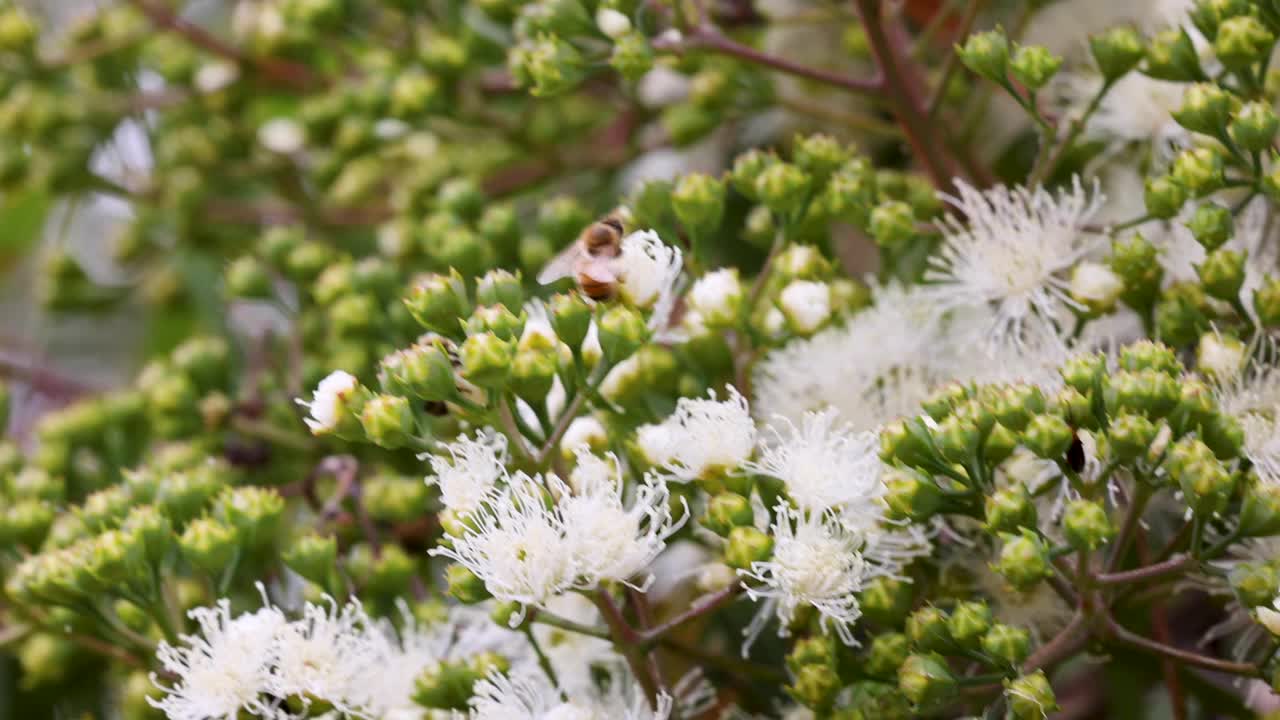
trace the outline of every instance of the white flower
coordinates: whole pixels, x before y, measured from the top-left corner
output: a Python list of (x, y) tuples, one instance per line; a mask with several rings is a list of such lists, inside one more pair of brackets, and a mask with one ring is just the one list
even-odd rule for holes
[(334, 431), (343, 420), (348, 408), (346, 403), (350, 395), (356, 391), (359, 386), (358, 380), (352, 374), (338, 370), (331, 373), (320, 382), (314, 392), (312, 401), (308, 403), (299, 399), (298, 404), (309, 409), (310, 417), (303, 420), (314, 434), (322, 434)]
[[(1191, 133), (1173, 120), (1172, 113), (1182, 107), (1186, 84), (1155, 79), (1138, 72), (1130, 72), (1113, 83), (1087, 125), (1086, 134), (1094, 139), (1115, 143), (1132, 143), (1149, 144), (1159, 157), (1166, 160), (1172, 156), (1172, 151), (1190, 144)], [(1102, 82), (1098, 76), (1078, 77), (1065, 77), (1062, 85), (1072, 107), (1071, 114), (1079, 116), (1092, 101)]]
[(159, 701), (148, 698), (148, 702), (165, 713), (169, 720), (234, 720), (241, 712), (270, 718), (275, 708), (275, 701), (266, 697), (277, 635), (287, 622), (277, 609), (270, 607), (232, 619), (228, 600), (221, 600), (216, 606), (191, 610), (189, 615), (200, 627), (197, 635), (182, 636), (182, 647), (161, 642), (156, 656), (165, 671), (176, 678), (172, 686), (159, 686), (165, 693)]
[(682, 268), (682, 257), (679, 249), (665, 244), (653, 229), (630, 233), (622, 241), (617, 262), (621, 294), (630, 302), (640, 308), (653, 308), (654, 317), (662, 314), (663, 309), (668, 316), (674, 302), (675, 286)]
[[(544, 484), (559, 496), (567, 495), (570, 489), (554, 475), (532, 477), (520, 472), (509, 478), (506, 488), (491, 491), (486, 500), (470, 513), (466, 532), (460, 537), (452, 538), (451, 545), (433, 548), (428, 553), (449, 558), (464, 566), (482, 580), (495, 599), (540, 607), (557, 595), (577, 586), (578, 567), (565, 534), (565, 525), (559, 506), (548, 506), (542, 492)], [(518, 614), (512, 620), (517, 623), (522, 619)]]
[(614, 672), (605, 690), (590, 688), (563, 698), (542, 675), (529, 672), (507, 676), (495, 673), (476, 683), (471, 702), (471, 720), (667, 720), (674, 704), (670, 695), (662, 693), (657, 697), (656, 708), (651, 708), (647, 698), (630, 676), (620, 672)]
[(798, 427), (784, 417), (773, 428), (773, 441), (762, 448), (759, 459), (746, 465), (752, 471), (777, 478), (785, 483), (787, 493), (802, 510), (819, 513), (828, 510), (849, 514), (873, 513), (878, 516), (877, 501), (883, 493), (877, 437), (871, 432), (855, 433), (848, 424), (841, 421), (836, 410), (806, 413)]
[(769, 560), (753, 562), (750, 570), (739, 571), (741, 575), (757, 584), (744, 584), (751, 600), (768, 599), (749, 629), (749, 640), (759, 633), (772, 610), (780, 622), (779, 634), (785, 636), (796, 611), (803, 606), (811, 606), (820, 613), (824, 627), (833, 627), (845, 644), (855, 644), (851, 628), (861, 614), (857, 597), (870, 573), (861, 551), (864, 539), (849, 531), (832, 514), (798, 511), (781, 502), (776, 508), (772, 532), (775, 542), (773, 555)]
[(714, 391), (709, 391), (709, 398), (680, 398), (674, 413), (659, 424), (640, 427), (636, 440), (647, 457), (653, 464), (662, 466), (681, 480), (694, 480), (716, 472), (731, 472), (738, 468), (751, 456), (756, 440), (756, 429), (745, 400), (734, 388), (730, 387), (727, 400), (717, 401)]
[(1044, 189), (999, 186), (983, 191), (959, 182), (959, 196), (946, 198), (959, 212), (960, 217), (948, 216), (944, 222), (944, 242), (938, 254), (932, 257), (925, 278), (934, 284), (933, 293), (944, 309), (992, 303), (996, 310), (990, 329), (992, 342), (1020, 339), (1028, 317), (1056, 318), (1062, 307), (1074, 304), (1067, 295), (1068, 285), (1061, 275), (1096, 246), (1104, 236), (1089, 233), (1085, 227), (1103, 202), (1100, 192), (1086, 192), (1077, 177), (1071, 191), (1054, 195)]
[(599, 386), (599, 391), (602, 397), (612, 402), (617, 402), (622, 398), (638, 383), (643, 381), (645, 376), (645, 367), (642, 361), (643, 357), (639, 354), (633, 354), (612, 366)]
[(197, 71), (193, 80), (195, 87), (200, 91), (207, 94), (216, 92), (229, 86), (238, 80), (240, 76), (240, 70), (235, 63), (228, 61), (213, 61), (202, 65)]
[(340, 608), (330, 597), (326, 606), (306, 603), (302, 618), (285, 625), (276, 634), (275, 665), (270, 677), (269, 692), (276, 697), (297, 697), (321, 699), (344, 713), (357, 713), (371, 701), (370, 690), (363, 679), (383, 669), (385, 660), (382, 639), (359, 603), (350, 603)]
[[(570, 694), (589, 692), (594, 689), (598, 671), (615, 665), (623, 659), (613, 649), (612, 643), (607, 640), (562, 629), (538, 622), (531, 627), (534, 636), (553, 667), (561, 689)], [(589, 599), (578, 593), (567, 593), (548, 602), (547, 611), (558, 617), (591, 627), (602, 625), (599, 611)]]
[[(616, 456), (610, 454), (603, 458), (579, 451), (577, 465), (571, 478), (574, 494), (561, 501), (569, 551), (574, 555), (581, 582), (589, 587), (608, 580), (626, 583), (644, 571), (666, 546), (666, 540), (683, 523), (674, 523), (669, 506), (669, 493), (664, 481), (650, 474), (636, 486), (630, 507), (624, 505), (622, 494), (623, 481)], [(647, 587), (649, 577), (638, 587)]]
[(623, 13), (611, 8), (602, 7), (596, 11), (596, 20), (597, 26), (603, 34), (612, 39), (618, 39), (630, 32), (632, 25), (630, 19)]
[[(1244, 433), (1244, 452), (1262, 481), (1272, 483), (1280, 483), (1280, 368), (1267, 362), (1254, 361), (1231, 376), (1216, 376), (1217, 395), (1223, 411), (1240, 422)], [(1275, 361), (1276, 349), (1268, 347), (1262, 354), (1268, 361)]]
[(1089, 261), (1084, 261), (1077, 264), (1071, 273), (1070, 294), (1072, 298), (1087, 305), (1100, 308), (1108, 308), (1114, 305), (1124, 288), (1124, 283), (1107, 265)]
[(1245, 356), (1245, 345), (1237, 339), (1218, 335), (1217, 333), (1210, 332), (1203, 334), (1197, 346), (1196, 357), (1196, 368), (1203, 374), (1211, 378), (1221, 378), (1229, 380), (1238, 376), (1244, 366)]
[(592, 447), (606, 443), (608, 439), (607, 430), (598, 418), (592, 415), (585, 415), (574, 418), (570, 423), (563, 435), (560, 444), (561, 451), (566, 457), (570, 457), (579, 449), (585, 447)]
[(284, 155), (295, 154), (304, 147), (306, 140), (305, 130), (300, 123), (290, 117), (277, 117), (263, 124), (258, 130), (257, 137), (260, 144), (269, 151)]
[(781, 291), (778, 300), (778, 306), (793, 330), (802, 334), (812, 333), (824, 324), (830, 316), (832, 311), (830, 287), (825, 283), (803, 280), (794, 280)]
[(718, 326), (732, 325), (737, 320), (743, 297), (743, 287), (736, 268), (724, 268), (706, 274), (697, 280), (686, 295), (686, 302), (690, 311), (697, 313), (703, 324)]
[(474, 510), (506, 472), (505, 467), (507, 457), (507, 437), (488, 428), (477, 432), (474, 440), (464, 436), (444, 446), (449, 456), (433, 455), (429, 460), (434, 476), (426, 478), (426, 482), (439, 488), (444, 506), (453, 511), (464, 513)]
[(1257, 620), (1270, 632), (1274, 635), (1280, 636), (1280, 601), (1279, 597), (1273, 604), (1274, 609), (1261, 606), (1255, 609)]

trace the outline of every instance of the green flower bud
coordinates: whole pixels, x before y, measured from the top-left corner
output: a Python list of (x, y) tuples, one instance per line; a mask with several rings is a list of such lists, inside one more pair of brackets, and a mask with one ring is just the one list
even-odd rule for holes
[(1002, 534), (1003, 543), (997, 563), (992, 565), (992, 569), (1003, 577), (1017, 590), (1026, 592), (1053, 573), (1049, 557), (1048, 548), (1035, 532), (1024, 527), (1020, 535)]
[(954, 641), (966, 647), (976, 647), (981, 640), (991, 628), (993, 620), (992, 612), (986, 603), (978, 601), (968, 601), (959, 603), (952, 612), (949, 622), (949, 632)]
[(1125, 26), (1117, 26), (1097, 35), (1091, 36), (1089, 40), (1092, 56), (1105, 81), (1111, 82), (1121, 77), (1137, 66), (1144, 56), (1144, 50), (1141, 37), (1133, 28)]
[(692, 233), (703, 234), (714, 231), (720, 224), (724, 212), (725, 198), (725, 187), (723, 182), (708, 175), (700, 173), (692, 173), (679, 178), (671, 193), (671, 206), (678, 220)]
[(0, 538), (10, 538), (19, 545), (34, 550), (43, 543), (53, 524), (55, 516), (54, 507), (47, 502), (37, 499), (22, 499), (8, 507), (0, 523)]
[(947, 384), (936, 390), (922, 402), (922, 408), (936, 421), (940, 422), (953, 412), (955, 408), (969, 398), (969, 389), (964, 385), (957, 382)]
[(941, 491), (931, 479), (902, 468), (886, 469), (885, 480), (886, 493), (884, 499), (890, 517), (897, 519), (909, 519), (915, 521), (923, 521), (929, 519), (940, 508), (944, 498)]
[(1171, 474), (1182, 490), (1186, 502), (1194, 514), (1201, 517), (1208, 517), (1224, 511), (1234, 491), (1236, 478), (1215, 458), (1211, 457), (1206, 459), (1197, 459), (1177, 466), (1176, 472), (1171, 466)]
[(284, 510), (284, 499), (275, 489), (249, 486), (225, 490), (218, 499), (217, 508), (217, 516), (237, 529), (240, 533), (246, 547), (260, 550), (275, 539)]
[(1258, 315), (1259, 322), (1265, 327), (1272, 328), (1280, 326), (1280, 278), (1268, 274), (1253, 296), (1253, 306)]
[(384, 448), (393, 449), (403, 446), (411, 438), (415, 424), (413, 413), (409, 406), (408, 399), (400, 396), (380, 394), (373, 397), (366, 403), (360, 415), (360, 421), (367, 437), (374, 444)]
[(965, 65), (976, 74), (999, 84), (1005, 83), (1009, 64), (1010, 49), (1008, 39), (1003, 29), (998, 27), (990, 31), (971, 34), (962, 47), (957, 48), (958, 56)]
[(1214, 150), (1206, 147), (1183, 150), (1175, 159), (1172, 166), (1171, 175), (1173, 181), (1183, 186), (1195, 197), (1205, 196), (1221, 188), (1225, 184), (1224, 165), (1222, 156)]
[(1108, 371), (1106, 359), (1102, 354), (1095, 353), (1074, 356), (1065, 361), (1060, 372), (1067, 385), (1081, 393), (1088, 393), (1099, 383)]
[(1114, 537), (1115, 530), (1105, 509), (1100, 503), (1082, 498), (1071, 502), (1067, 506), (1062, 520), (1065, 538), (1072, 547), (1081, 551), (1094, 551)]
[(499, 305), (504, 306), (510, 313), (517, 314), (522, 312), (525, 297), (520, 274), (501, 269), (494, 269), (485, 274), (477, 283), (476, 296), (476, 302), (480, 305), (494, 306)]
[(1187, 200), (1187, 188), (1171, 176), (1159, 176), (1144, 180), (1144, 200), (1147, 213), (1154, 218), (1163, 219), (1170, 219), (1176, 217)]
[(913, 600), (913, 585), (905, 580), (881, 576), (872, 580), (865, 585), (859, 595), (860, 604), (864, 615), (871, 621), (883, 626), (895, 626), (905, 617), (911, 608)]
[(798, 673), (804, 666), (818, 666), (831, 671), (838, 661), (832, 639), (825, 635), (815, 635), (797, 640), (791, 652), (787, 654), (786, 661), (787, 667), (794, 673)]
[(527, 318), (523, 310), (519, 310), (517, 315), (503, 305), (483, 305), (477, 306), (465, 323), (464, 329), (469, 336), (489, 332), (504, 340), (514, 340), (521, 335)]
[(560, 357), (557, 347), (542, 336), (529, 336), (541, 338), (542, 342), (528, 343), (522, 341), (519, 345), (512, 361), (510, 383), (512, 391), (522, 399), (535, 404), (543, 402), (551, 388), (560, 365)]
[(466, 220), (474, 220), (478, 218), (484, 206), (486, 199), (484, 192), (473, 178), (461, 177), (448, 180), (441, 185), (437, 191), (436, 198), (436, 208)]
[(1280, 198), (1280, 165), (1276, 165), (1274, 162), (1277, 156), (1273, 151), (1272, 155), (1273, 163), (1273, 169), (1262, 177), (1262, 189), (1265, 195), (1271, 200), (1276, 201)]
[(1280, 585), (1280, 573), (1272, 563), (1262, 562), (1237, 563), (1228, 573), (1228, 582), (1244, 607), (1251, 608), (1262, 606), (1269, 606), (1275, 598), (1277, 585)]
[(910, 654), (911, 642), (904, 633), (888, 632), (876, 635), (872, 641), (864, 661), (864, 667), (867, 673), (873, 677), (889, 679), (896, 678), (899, 669)]
[(754, 185), (755, 194), (761, 202), (777, 215), (787, 217), (800, 210), (810, 193), (812, 178), (797, 166), (782, 162), (772, 162), (759, 172)]
[(1220, 248), (1209, 253), (1203, 262), (1195, 268), (1206, 293), (1215, 298), (1228, 301), (1236, 300), (1244, 283), (1245, 273), (1246, 253), (1224, 248)]
[(798, 167), (810, 175), (819, 184), (826, 182), (836, 170), (845, 164), (850, 158), (850, 151), (839, 140), (829, 135), (819, 134), (796, 137), (792, 150), (793, 160)]
[(1005, 694), (1008, 699), (1010, 713), (1015, 720), (1045, 720), (1050, 713), (1058, 709), (1053, 689), (1043, 671), (1038, 670), (1031, 674), (1021, 676), (1011, 681), (1005, 680)]
[(1259, 19), (1251, 15), (1240, 15), (1223, 21), (1219, 26), (1214, 43), (1214, 52), (1225, 67), (1235, 71), (1244, 71), (1256, 63), (1264, 60), (1267, 54), (1271, 51), (1276, 39), (1275, 34)]
[(485, 675), (460, 662), (446, 662), (430, 663), (415, 679), (413, 699), (416, 704), (428, 709), (445, 711), (449, 710), (462, 711), (466, 709), (472, 696), (475, 683)]
[(827, 708), (843, 685), (838, 675), (829, 668), (816, 665), (805, 665), (794, 673), (793, 681), (786, 688), (787, 693), (803, 705), (810, 708)]
[(1130, 462), (1145, 456), (1155, 439), (1158, 429), (1156, 425), (1144, 415), (1130, 412), (1122, 412), (1112, 418), (1108, 431), (1108, 436), (1112, 452), (1119, 461)]
[(445, 575), (447, 586), (447, 594), (464, 604), (476, 604), (488, 599), (490, 595), (483, 581), (464, 566), (457, 564), (452, 564), (447, 567)]
[(128, 514), (120, 527), (123, 531), (141, 543), (147, 561), (156, 565), (163, 560), (172, 544), (173, 536), (173, 527), (170, 520), (152, 505), (135, 506)]
[(916, 237), (916, 224), (914, 214), (910, 205), (901, 201), (888, 201), (876, 206), (871, 212), (869, 222), (869, 231), (879, 247), (889, 249), (901, 249)]
[(951, 699), (957, 690), (957, 681), (951, 673), (944, 659), (937, 655), (913, 654), (904, 661), (899, 670), (898, 677), (899, 690), (915, 705), (927, 707), (939, 705)]
[(1146, 66), (1144, 73), (1153, 78), (1174, 82), (1186, 82), (1199, 81), (1207, 79), (1200, 65), (1198, 54), (1189, 35), (1182, 28), (1172, 28), (1156, 34), (1152, 39), (1146, 50)]
[(405, 395), (433, 402), (444, 401), (458, 397), (457, 382), (454, 373), (454, 350), (442, 339), (428, 339), (387, 356), (380, 362), (379, 381), (384, 391), (398, 395)]
[(1202, 424), (1200, 430), (1201, 438), (1219, 460), (1226, 462), (1235, 459), (1243, 454), (1245, 442), (1244, 428), (1238, 418), (1224, 414), (1216, 414), (1211, 421)]
[(1188, 87), (1184, 94), (1181, 108), (1172, 113), (1174, 120), (1188, 130), (1220, 138), (1239, 102), (1234, 97), (1217, 85), (1210, 83), (1198, 83)]
[(983, 652), (992, 657), (1003, 662), (1010, 667), (1019, 667), (1030, 654), (1030, 636), (1027, 630), (997, 623), (982, 638), (981, 645)]
[(403, 120), (409, 120), (440, 108), (443, 98), (441, 83), (435, 77), (427, 73), (415, 70), (404, 73), (395, 78), (391, 86), (389, 111), (391, 116)]
[(1238, 109), (1228, 128), (1231, 139), (1243, 150), (1249, 152), (1261, 152), (1271, 146), (1280, 127), (1280, 120), (1271, 104), (1260, 101), (1252, 101), (1245, 104)]
[(577, 85), (586, 74), (586, 62), (576, 47), (555, 34), (541, 34), (534, 43), (517, 47), (510, 52), (509, 67), (514, 78), (523, 85), (530, 87), (530, 93), (536, 97), (547, 97), (564, 93)]
[(239, 536), (234, 527), (211, 518), (199, 518), (189, 524), (178, 539), (178, 543), (183, 555), (190, 563), (204, 572), (219, 577), (232, 561), (239, 548)]
[(926, 605), (912, 613), (907, 619), (905, 628), (907, 635), (916, 648), (928, 652), (944, 652), (953, 645), (948, 624), (949, 619), (946, 613), (940, 609), (930, 605)]
[(703, 138), (720, 124), (722, 113), (703, 108), (692, 103), (679, 103), (665, 108), (659, 120), (676, 147), (685, 147)]
[(353, 277), (353, 266), (351, 262), (345, 261), (326, 267), (316, 279), (311, 288), (312, 298), (320, 305), (328, 306), (332, 305), (342, 298), (355, 292)]
[(1063, 419), (1053, 415), (1038, 415), (1029, 422), (1022, 436), (1023, 444), (1039, 457), (1054, 460), (1062, 458), (1073, 440), (1073, 432), (1071, 428)]
[(724, 551), (725, 562), (729, 567), (737, 569), (750, 569), (753, 562), (764, 562), (772, 555), (774, 542), (773, 538), (752, 526), (740, 526), (734, 528), (730, 531)]
[(551, 325), (559, 338), (570, 347), (576, 350), (580, 348), (590, 328), (592, 309), (578, 292), (553, 295), (548, 302)]
[(490, 203), (485, 208), (477, 223), (476, 229), (484, 240), (500, 252), (501, 257), (508, 259), (512, 258), (520, 239), (521, 232), (519, 219), (511, 206), (504, 203)]
[(1011, 456), (1019, 444), (1019, 438), (1016, 433), (1000, 424), (996, 424), (988, 434), (983, 451), (985, 460), (993, 465), (998, 465)]
[(287, 566), (304, 578), (323, 587), (327, 587), (333, 570), (337, 562), (337, 542), (335, 537), (310, 533), (296, 539), (289, 545), (282, 558)]
[(757, 192), (757, 180), (766, 169), (781, 162), (774, 153), (752, 149), (738, 155), (729, 176), (729, 180), (735, 189), (744, 196), (754, 201), (759, 199)]
[(849, 686), (841, 697), (844, 704), (830, 716), (834, 720), (910, 720), (916, 716), (911, 707), (909, 702), (897, 686), (879, 682), (859, 681)]
[(1037, 91), (1045, 87), (1062, 66), (1063, 58), (1055, 55), (1042, 45), (1019, 46), (1009, 64), (1009, 70), (1017, 81), (1033, 92)]
[(515, 342), (501, 339), (491, 332), (469, 336), (458, 351), (461, 364), (461, 374), (468, 380), (481, 387), (496, 388), (503, 386), (510, 374), (515, 350)]
[(416, 570), (415, 561), (397, 544), (390, 544), (383, 547), (381, 553), (374, 561), (366, 586), (370, 592), (389, 597), (393, 597), (405, 593)]
[(722, 536), (727, 536), (734, 527), (750, 525), (753, 521), (754, 515), (751, 505), (748, 499), (736, 493), (728, 492), (722, 492), (711, 498), (708, 504), (707, 512), (702, 522), (709, 529)]
[(420, 518), (427, 513), (430, 494), (426, 485), (421, 480), (394, 475), (385, 474), (372, 477), (364, 481), (363, 496), (363, 504), (370, 517), (376, 521), (391, 523), (408, 523)]
[(1109, 410), (1120, 412), (1126, 411), (1145, 414), (1149, 417), (1156, 418), (1165, 417), (1177, 407), (1181, 391), (1177, 380), (1167, 374), (1151, 369), (1134, 372), (1126, 370), (1115, 373), (1110, 380), (1106, 393), (1106, 404)]
[(443, 334), (456, 336), (458, 332), (458, 318), (465, 317), (471, 314), (471, 305), (461, 275), (452, 269), (448, 275), (434, 274), (419, 278), (414, 284), (404, 302), (410, 313), (420, 324), (429, 329)]
[(1280, 533), (1280, 487), (1272, 483), (1254, 481), (1248, 484), (1244, 492), (1240, 516), (1240, 532), (1247, 537), (1262, 537)]
[(653, 51), (646, 37), (640, 32), (629, 32), (615, 40), (613, 50), (610, 56), (609, 63), (622, 77), (631, 82), (636, 82), (653, 67), (654, 61)]
[(1210, 321), (1206, 314), (1209, 308), (1203, 289), (1198, 283), (1181, 282), (1169, 286), (1156, 306), (1156, 334), (1172, 346), (1184, 346), (1195, 342), (1201, 334), (1210, 328)]
[(1234, 221), (1231, 212), (1228, 208), (1212, 203), (1207, 203), (1198, 207), (1187, 226), (1195, 238), (1208, 252), (1212, 252), (1230, 240), (1234, 231)]
[(17, 6), (8, 6), (0, 14), (0, 52), (29, 55), (34, 51), (40, 32), (39, 27), (34, 19), (22, 8)]
[(1037, 521), (1037, 509), (1025, 486), (1020, 483), (1013, 486), (998, 489), (985, 499), (985, 515), (986, 527), (990, 530), (998, 532), (1012, 532), (1024, 527), (1035, 528)]
[(1151, 370), (1171, 375), (1180, 375), (1186, 370), (1179, 359), (1176, 352), (1169, 346), (1150, 340), (1140, 340), (1122, 348), (1119, 357), (1119, 365), (1121, 369), (1134, 371), (1145, 370)]
[(228, 266), (224, 274), (226, 290), (231, 297), (252, 299), (269, 298), (272, 294), (272, 286), (271, 279), (266, 269), (258, 259), (252, 256), (246, 255), (235, 259)]
[(648, 329), (642, 315), (636, 310), (623, 305), (614, 305), (606, 310), (599, 319), (599, 341), (606, 360), (611, 364), (616, 364), (630, 356), (644, 344), (648, 338)]

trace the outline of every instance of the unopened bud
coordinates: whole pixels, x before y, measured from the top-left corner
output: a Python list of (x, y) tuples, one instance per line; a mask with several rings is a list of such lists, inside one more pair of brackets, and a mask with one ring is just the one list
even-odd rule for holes
[(927, 707), (938, 705), (951, 699), (957, 690), (957, 681), (951, 673), (944, 659), (939, 656), (930, 654), (915, 654), (908, 657), (899, 669), (898, 678), (899, 689), (914, 705)]
[(1208, 254), (1203, 263), (1195, 268), (1206, 293), (1215, 298), (1228, 301), (1236, 301), (1245, 280), (1245, 265), (1247, 257), (1244, 252), (1224, 248), (1220, 248)]
[(403, 446), (413, 435), (415, 423), (413, 413), (409, 406), (408, 398), (383, 394), (372, 397), (365, 405), (360, 416), (360, 421), (367, 437), (374, 444), (384, 448), (393, 449)]
[(1011, 681), (1005, 680), (1005, 694), (1008, 699), (1010, 713), (1015, 720), (1045, 720), (1049, 714), (1058, 709), (1053, 689), (1043, 671), (1038, 670), (1031, 674), (1021, 676)]
[(740, 526), (734, 528), (730, 531), (724, 553), (725, 563), (734, 569), (750, 569), (753, 563), (766, 561), (772, 554), (774, 542), (773, 538), (752, 526)]
[(1050, 575), (1052, 570), (1047, 547), (1035, 532), (1024, 527), (1020, 535), (1002, 534), (1003, 543), (997, 563), (991, 567), (1009, 582), (1016, 590), (1027, 591)]
[(1000, 84), (1007, 82), (1006, 78), (1009, 62), (1010, 51), (1008, 39), (1002, 27), (990, 31), (971, 34), (966, 40), (965, 44), (957, 50), (960, 59), (971, 71), (987, 79)]
[(1198, 54), (1190, 37), (1183, 28), (1177, 27), (1157, 33), (1151, 40), (1146, 51), (1146, 65), (1144, 73), (1153, 78), (1174, 82), (1188, 82), (1206, 79), (1205, 74), (1201, 68)]
[(1170, 219), (1176, 217), (1187, 200), (1188, 192), (1186, 187), (1172, 177), (1165, 175), (1146, 179), (1144, 183), (1144, 200), (1147, 213), (1154, 218), (1163, 219)]
[(1013, 76), (1024, 86), (1033, 92), (1044, 88), (1062, 66), (1063, 58), (1055, 55), (1046, 48), (1038, 45), (1031, 45), (1018, 48), (1009, 64), (1009, 69)]
[(1014, 532), (1023, 527), (1036, 528), (1037, 510), (1025, 486), (1020, 483), (1010, 487), (1000, 488), (986, 498), (985, 505), (985, 519), (987, 529), (998, 532)]
[(907, 619), (905, 628), (907, 635), (916, 647), (927, 652), (943, 652), (950, 648), (952, 641), (948, 624), (949, 619), (946, 613), (937, 607), (927, 605), (913, 612)]
[(1170, 176), (1174, 182), (1186, 188), (1193, 197), (1202, 197), (1220, 189), (1225, 184), (1224, 163), (1222, 156), (1214, 150), (1206, 147), (1199, 147), (1185, 150), (1178, 154), (1173, 163)]
[(1141, 37), (1132, 27), (1118, 26), (1099, 34), (1090, 37), (1090, 47), (1094, 60), (1104, 79), (1109, 82), (1116, 80), (1129, 72), (1140, 62), (1144, 54)]
[(997, 623), (983, 636), (981, 643), (982, 650), (988, 655), (1001, 661), (1011, 667), (1019, 667), (1030, 653), (1030, 636), (1027, 630)]

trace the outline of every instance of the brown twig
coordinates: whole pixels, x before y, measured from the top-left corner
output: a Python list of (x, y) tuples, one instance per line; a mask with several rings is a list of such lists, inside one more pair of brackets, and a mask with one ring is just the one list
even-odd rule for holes
[(1224, 660), (1188, 651), (1150, 639), (1126, 629), (1107, 613), (1102, 619), (1111, 638), (1123, 645), (1200, 668), (1249, 677), (1261, 677), (1261, 671), (1258, 665)]

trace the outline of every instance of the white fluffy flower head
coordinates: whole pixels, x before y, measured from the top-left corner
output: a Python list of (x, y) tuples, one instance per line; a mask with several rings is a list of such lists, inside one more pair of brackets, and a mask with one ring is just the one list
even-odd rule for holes
[(870, 432), (855, 433), (833, 408), (822, 411), (807, 413), (798, 426), (785, 418), (780, 418), (772, 431), (773, 439), (761, 450), (759, 459), (747, 465), (752, 471), (777, 478), (785, 483), (788, 494), (802, 510), (819, 513), (828, 510), (855, 515), (869, 512), (878, 517), (877, 500), (883, 493), (876, 435)]
[(359, 386), (358, 380), (351, 374), (338, 369), (322, 379), (313, 393), (313, 399), (309, 403), (302, 400), (296, 402), (310, 410), (310, 417), (303, 420), (314, 434), (321, 434), (334, 431), (343, 419), (343, 415), (346, 411), (346, 401)]
[(507, 437), (488, 428), (476, 433), (475, 438), (462, 437), (444, 446), (449, 456), (434, 455), (429, 458), (433, 476), (427, 478), (426, 482), (439, 488), (444, 506), (453, 511), (464, 513), (474, 510), (505, 474), (505, 464), (507, 460)]
[(1102, 236), (1088, 232), (1085, 226), (1102, 205), (1102, 195), (1095, 189), (1087, 193), (1077, 177), (1071, 190), (1055, 195), (1044, 189), (998, 186), (982, 192), (964, 183), (958, 183), (959, 197), (946, 197), (965, 220), (950, 215), (944, 222), (945, 241), (937, 256), (933, 257), (925, 278), (935, 284), (933, 294), (944, 309), (991, 303), (996, 309), (991, 329), (993, 342), (1021, 336), (1024, 324), (1033, 313), (1043, 318), (1055, 318), (1064, 305), (1069, 306), (1068, 283), (1061, 275), (1100, 243)]
[(720, 326), (729, 325), (736, 321), (743, 297), (743, 287), (736, 268), (722, 268), (704, 275), (695, 282), (686, 295), (686, 301), (691, 311), (696, 312), (704, 324)]
[(620, 290), (627, 300), (641, 308), (653, 308), (656, 316), (664, 307), (668, 313), (674, 300), (675, 286), (682, 268), (682, 255), (678, 248), (665, 244), (654, 230), (645, 230), (632, 233), (623, 238), (617, 262), (620, 278)]
[(643, 452), (654, 465), (662, 466), (680, 480), (694, 480), (712, 473), (735, 471), (750, 457), (754, 449), (757, 433), (744, 397), (731, 387), (725, 401), (717, 400), (714, 391), (709, 392), (709, 398), (680, 398), (674, 413), (660, 423), (641, 427), (637, 433), (637, 440)]
[(830, 287), (826, 283), (803, 280), (794, 280), (781, 291), (778, 301), (779, 307), (792, 328), (799, 333), (807, 334), (815, 331), (823, 325), (831, 315), (832, 308)]

